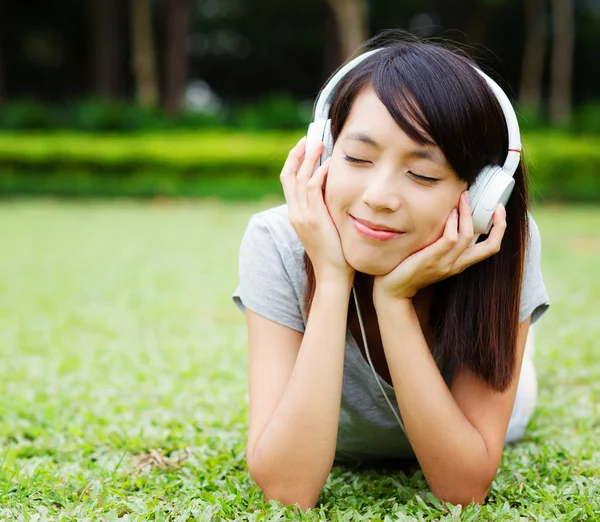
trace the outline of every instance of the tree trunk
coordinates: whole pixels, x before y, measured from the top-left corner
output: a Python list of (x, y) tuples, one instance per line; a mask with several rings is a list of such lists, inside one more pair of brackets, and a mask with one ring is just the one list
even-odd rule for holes
[(156, 64), (152, 26), (152, 15), (151, 11), (150, 0), (131, 0), (131, 12), (133, 64), (136, 88), (136, 96), (138, 103), (147, 106), (156, 106), (158, 99), (158, 89), (155, 62)]
[(329, 0), (329, 3), (337, 22), (341, 51), (344, 60), (353, 55), (368, 37), (368, 21), (367, 0)]
[(539, 111), (541, 107), (541, 94), (546, 45), (545, 23), (546, 17), (544, 0), (525, 0), (525, 29), (526, 37), (520, 84), (519, 102), (522, 106)]
[(119, 38), (120, 34), (118, 20), (120, 19), (119, 12), (119, 0), (89, 0), (89, 12), (92, 34), (92, 47), (91, 74), (92, 92), (97, 96), (103, 98), (115, 98), (118, 94), (119, 67), (120, 45)]
[(552, 4), (554, 28), (554, 39), (552, 53), (550, 107), (550, 119), (553, 124), (562, 124), (570, 119), (572, 107), (572, 91), (571, 87), (572, 81), (575, 27), (574, 29), (574, 9), (573, 0), (552, 0)]
[(165, 76), (165, 83), (164, 110), (170, 116), (175, 116), (180, 112), (182, 99), (188, 74), (188, 66), (187, 43), (191, 18), (190, 0), (167, 0), (167, 20), (165, 60), (164, 66)]
[(328, 9), (323, 19), (322, 28), (324, 36), (324, 47), (321, 56), (321, 83), (325, 81), (340, 65), (344, 60), (341, 56), (341, 47), (339, 39), (337, 23), (331, 10)]

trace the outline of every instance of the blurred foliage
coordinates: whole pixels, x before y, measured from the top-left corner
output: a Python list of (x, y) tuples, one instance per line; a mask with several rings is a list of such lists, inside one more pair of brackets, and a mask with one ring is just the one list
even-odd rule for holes
[[(214, 113), (207, 113), (187, 111), (177, 118), (167, 118), (161, 111), (140, 106), (129, 102), (92, 99), (83, 100), (64, 107), (54, 107), (29, 100), (10, 101), (0, 105), (0, 130), (11, 131), (45, 131), (49, 130), (76, 131), (86, 133), (134, 133), (150, 131), (183, 130), (241, 130), (245, 131), (302, 130), (308, 128), (312, 115), (312, 102), (308, 100), (298, 100), (288, 93), (274, 93), (249, 103), (241, 103), (223, 107)], [(575, 109), (572, 120), (556, 130), (582, 135), (600, 135), (600, 103), (583, 105)], [(551, 126), (542, 111), (521, 106), (516, 108), (521, 131), (547, 131)]]
[(534, 131), (539, 131), (547, 127), (544, 117), (541, 111), (534, 108), (524, 106), (516, 107), (515, 105), (515, 110), (521, 132)]
[(3, 103), (0, 109), (0, 129), (11, 130), (44, 130), (58, 127), (57, 112), (41, 102), (30, 100), (17, 100)]
[[(0, 135), (0, 194), (30, 194), (140, 196), (180, 196), (217, 195), (227, 197), (252, 198), (271, 193), (281, 193), (279, 175), (287, 154), (302, 134), (282, 131), (257, 133), (221, 131), (175, 133), (143, 133), (124, 135), (91, 135), (67, 133), (41, 134), (5, 133)], [(523, 137), (525, 161), (529, 167), (533, 200), (552, 200), (600, 202), (600, 138), (545, 131), (525, 133)]]
[(156, 166), (176, 171), (226, 165), (237, 168), (280, 164), (300, 135), (282, 132), (266, 132), (258, 134), (224, 131), (169, 133), (143, 133), (124, 135), (91, 135), (68, 133), (38, 134), (5, 133), (0, 135), (0, 165), (19, 167), (25, 169), (29, 167), (57, 170), (67, 169), (75, 165), (91, 169), (95, 168), (122, 172)]
[(263, 130), (282, 129), (287, 130), (308, 127), (312, 117), (312, 106), (302, 105), (289, 94), (275, 94), (243, 106), (238, 110), (233, 122), (235, 126), (242, 129), (255, 130)]
[(559, 201), (600, 202), (600, 138), (596, 136), (574, 136), (556, 132), (527, 133), (522, 139), (524, 146), (524, 157), (530, 173), (532, 198)]
[(536, 131), (545, 131), (551, 129), (571, 133), (575, 135), (591, 135), (600, 136), (600, 103), (594, 104), (586, 104), (576, 108), (570, 121), (566, 122), (559, 127), (555, 126), (551, 127), (550, 123), (544, 113), (541, 111), (522, 106), (515, 108), (521, 131), (523, 132)]
[(590, 104), (578, 107), (575, 110), (572, 123), (571, 124), (571, 130), (577, 133), (586, 133), (600, 135), (600, 103), (596, 104)]
[(160, 113), (152, 109), (120, 101), (108, 101), (91, 99), (82, 101), (64, 111), (64, 117), (59, 127), (83, 131), (123, 132), (144, 129), (158, 129), (162, 127)]
[(118, 132), (122, 133), (171, 129), (201, 129), (240, 128), (246, 130), (300, 129), (308, 126), (311, 119), (312, 105), (300, 102), (289, 94), (274, 93), (252, 102), (223, 108), (214, 113), (208, 113), (187, 111), (177, 118), (168, 118), (160, 110), (143, 107), (130, 102), (95, 99), (83, 100), (64, 107), (54, 107), (30, 100), (8, 101), (0, 106), (0, 129), (12, 131), (43, 131), (53, 129), (86, 132)]

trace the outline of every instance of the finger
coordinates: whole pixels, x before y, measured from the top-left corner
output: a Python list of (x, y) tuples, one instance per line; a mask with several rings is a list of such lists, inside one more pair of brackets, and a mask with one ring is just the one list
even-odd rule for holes
[(326, 209), (324, 198), (323, 187), (325, 179), (328, 174), (330, 166), (331, 158), (328, 158), (315, 172), (307, 184), (307, 192), (309, 208), (318, 212), (321, 212)]
[(442, 236), (435, 242), (414, 255), (419, 257), (421, 259), (429, 258), (435, 260), (436, 263), (443, 259), (452, 249), (455, 245), (458, 237), (458, 216), (457, 209), (454, 208), (447, 219)]
[(448, 254), (448, 257), (453, 264), (469, 246), (474, 236), (474, 228), (472, 216), (472, 212), (468, 192), (466, 191), (461, 194), (459, 201), (459, 219), (458, 238), (455, 245)]
[(454, 208), (447, 219), (442, 237), (438, 241), (439, 251), (440, 255), (446, 255), (454, 248), (458, 240), (458, 209)]
[(305, 156), (306, 137), (303, 137), (289, 153), (281, 172), (280, 176), (280, 180), (288, 207), (289, 212), (295, 213), (297, 210), (296, 178), (297, 174), (301, 167)]
[(308, 204), (307, 183), (312, 176), (318, 159), (321, 156), (324, 146), (322, 142), (318, 142), (311, 150), (307, 151), (305, 158), (295, 180), (298, 208), (300, 212), (306, 211)]
[(282, 175), (291, 175), (294, 179), (299, 171), (302, 165), (304, 158), (306, 150), (306, 137), (302, 137), (293, 148), (289, 152), (283, 167), (282, 170)]
[(459, 239), (458, 243), (463, 247), (462, 250), (466, 249), (471, 242), (474, 236), (474, 227), (472, 215), (472, 210), (468, 191), (464, 191), (461, 196), (460, 207), (459, 230)]
[(506, 219), (506, 212), (504, 206), (500, 204), (496, 209), (493, 216), (492, 228), (486, 240), (467, 248), (457, 262), (461, 271), (470, 266), (485, 259), (490, 257), (495, 254), (500, 250), (502, 240), (507, 226)]

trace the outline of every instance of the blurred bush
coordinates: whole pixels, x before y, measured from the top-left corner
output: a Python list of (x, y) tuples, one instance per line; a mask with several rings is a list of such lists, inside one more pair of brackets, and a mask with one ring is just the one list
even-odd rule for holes
[[(145, 108), (127, 101), (92, 99), (81, 100), (63, 107), (51, 107), (32, 100), (7, 101), (0, 105), (0, 130), (15, 131), (40, 131), (55, 130), (105, 133), (109, 132), (130, 133), (161, 130), (236, 129), (247, 131), (292, 130), (305, 130), (312, 119), (312, 100), (298, 100), (288, 93), (277, 93), (250, 102), (225, 106), (214, 112), (194, 112), (186, 109), (178, 118), (167, 118), (157, 109)], [(600, 103), (581, 106), (575, 109), (572, 119), (558, 130), (579, 135), (600, 135)], [(549, 123), (539, 110), (521, 106), (515, 108), (522, 132), (537, 132), (550, 130)]]
[(547, 123), (544, 119), (542, 112), (538, 109), (523, 106), (515, 107), (517, 118), (521, 132), (535, 131), (539, 131), (547, 128)]
[(307, 128), (312, 120), (312, 105), (305, 104), (301, 104), (290, 95), (286, 94), (276, 94), (242, 106), (234, 113), (231, 119), (232, 126), (246, 130), (273, 130), (278, 129), (289, 130), (294, 129)]
[(576, 133), (581, 134), (589, 134), (600, 135), (600, 103), (595, 104), (589, 104), (580, 106), (575, 109), (573, 119), (571, 125), (571, 130)]
[(213, 113), (185, 110), (178, 118), (167, 118), (159, 110), (143, 107), (126, 101), (93, 99), (81, 100), (64, 107), (51, 107), (35, 101), (25, 100), (9, 101), (0, 105), (0, 129), (18, 131), (74, 130), (84, 132), (115, 132), (124, 133), (173, 129), (210, 129), (239, 128), (245, 130), (280, 130), (301, 129), (307, 127), (311, 120), (312, 105), (300, 102), (288, 94), (275, 94), (258, 100), (229, 108), (225, 107)]
[(520, 106), (515, 108), (521, 132), (542, 131), (554, 130), (579, 135), (591, 135), (600, 136), (600, 104), (586, 104), (575, 108), (571, 120), (563, 124), (558, 128), (552, 129), (550, 123), (539, 109), (533, 109), (528, 107)]
[(145, 129), (159, 129), (164, 127), (159, 111), (123, 102), (98, 100), (91, 99), (82, 101), (69, 108), (65, 113), (61, 128), (66, 129), (71, 129), (88, 132), (124, 132)]
[(590, 202), (600, 202), (600, 136), (574, 136), (570, 134), (546, 132), (527, 133), (522, 140), (525, 146), (524, 157), (530, 173), (532, 198), (539, 200)]
[(56, 111), (52, 110), (49, 106), (32, 100), (19, 100), (3, 103), (0, 107), (0, 129), (7, 130), (27, 131), (34, 130), (47, 130), (52, 128), (56, 128), (59, 122), (59, 117)]
[[(215, 131), (166, 133), (162, 132), (97, 136), (69, 133), (37, 134), (0, 134), (0, 194), (40, 194), (136, 196), (180, 196), (217, 195), (227, 197), (256, 197), (270, 193), (281, 194), (279, 175), (287, 154), (305, 131), (236, 132)], [(531, 192), (534, 200), (551, 200), (600, 202), (600, 138), (591, 136), (578, 137), (556, 132), (530, 132), (523, 135), (524, 153), (532, 181)]]

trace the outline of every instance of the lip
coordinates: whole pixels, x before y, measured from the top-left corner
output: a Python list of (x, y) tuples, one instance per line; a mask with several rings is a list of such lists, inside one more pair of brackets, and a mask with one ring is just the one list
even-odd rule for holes
[(362, 235), (367, 238), (376, 240), (381, 241), (387, 241), (398, 237), (402, 235), (402, 232), (390, 231), (379, 230), (373, 229), (358, 220), (349, 214), (349, 216), (356, 230)]

